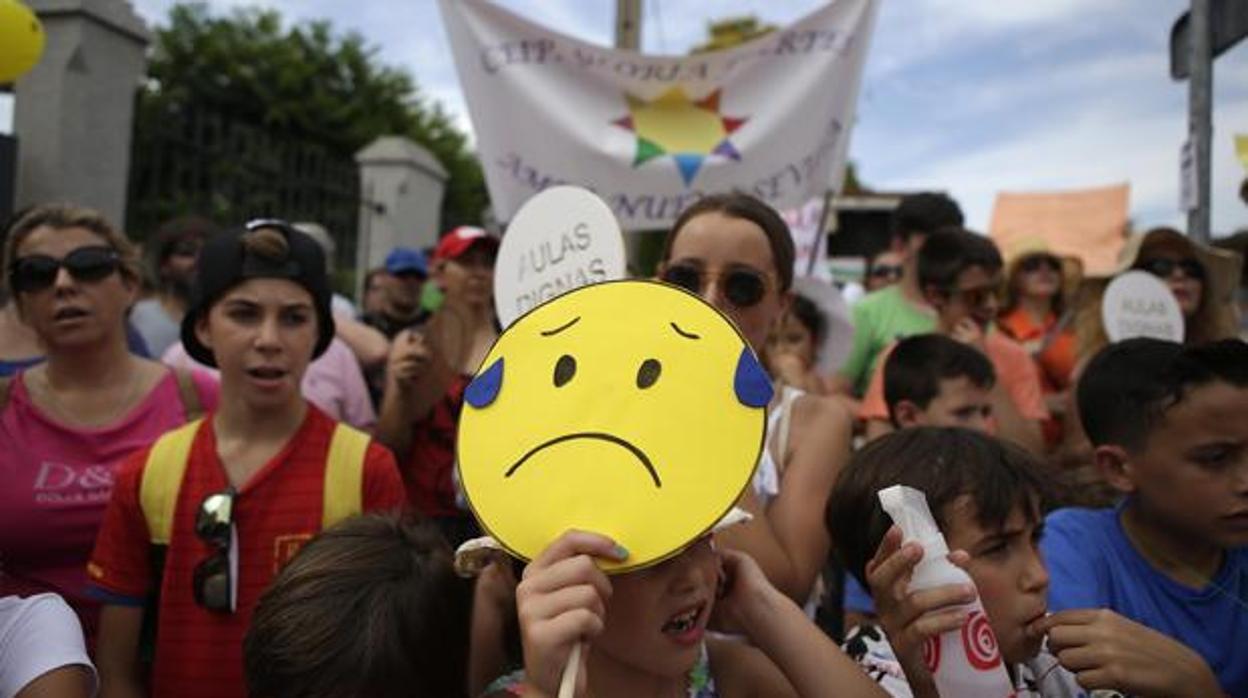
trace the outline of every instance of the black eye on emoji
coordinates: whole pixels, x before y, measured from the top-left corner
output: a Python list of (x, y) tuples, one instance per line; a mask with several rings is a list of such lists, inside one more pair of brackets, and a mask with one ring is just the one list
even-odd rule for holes
[(576, 372), (576, 361), (572, 356), (564, 354), (558, 359), (555, 365), (553, 375), (553, 382), (556, 387), (561, 387), (570, 381), (574, 376)]
[(636, 378), (636, 384), (639, 389), (646, 389), (654, 385), (661, 373), (661, 363), (656, 359), (651, 358), (643, 361), (638, 370)]

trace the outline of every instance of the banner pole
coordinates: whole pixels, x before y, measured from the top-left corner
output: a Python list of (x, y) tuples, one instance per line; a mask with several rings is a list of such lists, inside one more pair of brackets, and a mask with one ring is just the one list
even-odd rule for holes
[(820, 215), (820, 220), (816, 230), (816, 237), (807, 261), (807, 265), (805, 276), (812, 276), (818, 260), (821, 245), (826, 239), (825, 227), (827, 224), (835, 190), (829, 187), (825, 192), (823, 199), (823, 206)]

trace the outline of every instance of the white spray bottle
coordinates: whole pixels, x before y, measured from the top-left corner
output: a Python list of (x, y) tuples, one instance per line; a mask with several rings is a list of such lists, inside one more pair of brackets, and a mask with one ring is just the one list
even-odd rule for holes
[[(997, 641), (978, 598), (964, 607), (968, 618), (962, 627), (928, 639), (923, 648), (923, 661), (932, 676), (939, 695), (945, 698), (1005, 698), (1015, 695), (1003, 662)], [(905, 542), (916, 541), (923, 547), (923, 557), (915, 567), (908, 589), (913, 592), (953, 584), (974, 585), (968, 574), (948, 560), (948, 546), (935, 522), (923, 491), (900, 485), (895, 485), (879, 491), (878, 495), (883, 508), (901, 529)]]

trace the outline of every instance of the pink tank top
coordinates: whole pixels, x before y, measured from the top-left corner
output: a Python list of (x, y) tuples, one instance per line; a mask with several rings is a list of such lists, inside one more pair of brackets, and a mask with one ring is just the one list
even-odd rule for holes
[[(85, 567), (112, 488), (114, 470), (127, 455), (146, 446), (166, 431), (185, 423), (186, 415), (175, 376), (171, 371), (138, 406), (113, 424), (94, 428), (73, 427), (62, 423), (32, 404), (21, 373), (14, 376), (7, 405), (0, 414), (0, 596), (15, 594), (26, 596), (50, 591), (61, 595), (77, 612), (89, 637), (93, 636), (98, 605), (85, 595), (87, 579)], [(205, 375), (192, 374), (203, 412), (214, 408), (218, 400), (218, 385)]]

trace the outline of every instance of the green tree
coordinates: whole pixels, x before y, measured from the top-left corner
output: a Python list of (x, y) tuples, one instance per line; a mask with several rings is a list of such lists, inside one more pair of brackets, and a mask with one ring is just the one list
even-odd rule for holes
[(157, 26), (148, 68), (148, 81), (140, 92), (136, 129), (152, 128), (168, 114), (206, 108), (234, 119), (274, 130), (288, 137), (313, 142), (339, 156), (348, 157), (379, 135), (403, 134), (432, 151), (450, 174), (442, 212), (443, 227), (478, 222), (487, 202), (482, 170), (465, 137), (439, 105), (426, 100), (407, 71), (380, 63), (376, 49), (356, 33), (337, 35), (327, 21), (285, 24), (277, 11), (239, 8), (226, 15), (215, 15), (202, 3), (174, 5), (165, 26)]

